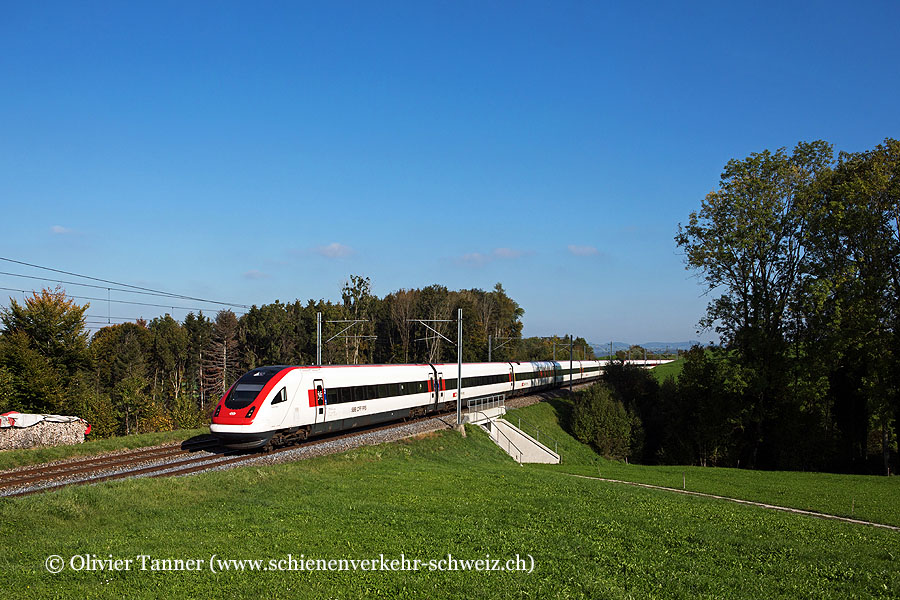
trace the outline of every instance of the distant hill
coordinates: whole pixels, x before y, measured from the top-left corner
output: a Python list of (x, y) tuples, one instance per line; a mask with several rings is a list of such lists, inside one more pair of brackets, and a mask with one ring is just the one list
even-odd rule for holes
[[(676, 342), (648, 342), (636, 344), (632, 344), (623, 342), (612, 342), (612, 348), (613, 352), (620, 350), (627, 350), (634, 345), (638, 345), (648, 350), (656, 352), (682, 350), (688, 350), (693, 346), (698, 344), (702, 345), (702, 342), (695, 340), (690, 341)], [(608, 353), (610, 346), (608, 342), (606, 343), (590, 343), (596, 355)]]
[(679, 350), (687, 350), (696, 345), (703, 345), (703, 343), (697, 340), (691, 340), (693, 341), (677, 342), (649, 342), (637, 344), (649, 350), (659, 351), (667, 349), (672, 350), (678, 349)]

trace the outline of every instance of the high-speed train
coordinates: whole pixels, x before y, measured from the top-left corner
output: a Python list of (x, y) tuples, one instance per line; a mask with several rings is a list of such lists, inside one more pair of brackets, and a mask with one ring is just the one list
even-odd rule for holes
[[(222, 398), (215, 409), (210, 430), (225, 446), (238, 449), (249, 449), (306, 439), (311, 436), (422, 415), (455, 407), (457, 403), (458, 364), (327, 366), (268, 366), (255, 369), (241, 376)], [(606, 361), (464, 363), (461, 396), (463, 403), (476, 398), (498, 394), (519, 395), (599, 378)]]

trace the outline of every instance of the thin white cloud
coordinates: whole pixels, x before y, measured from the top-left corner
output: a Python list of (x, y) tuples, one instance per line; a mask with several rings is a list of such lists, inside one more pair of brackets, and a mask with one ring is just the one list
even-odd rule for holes
[(497, 248), (493, 251), (493, 255), (498, 258), (505, 259), (513, 259), (518, 258), (524, 255), (524, 252), (522, 251), (510, 248), (503, 247), (501, 248)]
[(246, 272), (242, 275), (244, 279), (253, 280), (258, 280), (267, 279), (271, 277), (269, 274), (256, 270), (251, 270)]
[(352, 247), (336, 242), (328, 245), (315, 248), (315, 252), (324, 257), (333, 259), (349, 257), (355, 253)]
[(571, 244), (567, 246), (570, 253), (576, 256), (594, 256), (600, 254), (599, 250), (593, 246), (581, 245), (577, 245)]
[(74, 233), (74, 230), (59, 225), (55, 225), (51, 227), (51, 232), (56, 235), (62, 235)]
[(480, 267), (489, 262), (490, 258), (489, 257), (477, 252), (474, 252), (463, 255), (458, 261), (465, 265), (475, 267)]

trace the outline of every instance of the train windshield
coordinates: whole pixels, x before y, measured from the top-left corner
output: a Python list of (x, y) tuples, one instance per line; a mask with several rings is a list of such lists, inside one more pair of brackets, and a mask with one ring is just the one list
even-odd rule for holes
[(267, 382), (283, 369), (282, 367), (264, 367), (247, 373), (240, 378), (234, 386), (225, 401), (225, 407), (234, 410), (245, 408), (251, 404), (256, 398)]

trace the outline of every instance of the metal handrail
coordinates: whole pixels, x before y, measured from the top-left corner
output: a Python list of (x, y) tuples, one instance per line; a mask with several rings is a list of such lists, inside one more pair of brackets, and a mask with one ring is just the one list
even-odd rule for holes
[[(517, 462), (520, 466), (522, 463), (522, 452), (511, 440), (501, 429), (497, 428), (496, 430), (499, 434), (503, 436), (507, 442), (508, 446), (512, 446), (516, 450), (517, 454)], [(507, 454), (509, 451), (507, 448)]]
[[(521, 466), (522, 452), (501, 429), (497, 428), (496, 431), (505, 438), (508, 444), (508, 448), (510, 446), (515, 449), (518, 455), (517, 460), (516, 458), (518, 464)], [(480, 413), (486, 418), (488, 422), (493, 424), (497, 419), (492, 419), (484, 412), (479, 410), (474, 413)], [(511, 454), (507, 448), (507, 453)]]
[(465, 400), (467, 403), (467, 410), (471, 411), (474, 406), (476, 411), (505, 406), (505, 394), (493, 394), (495, 395), (484, 396)]
[[(534, 429), (536, 433), (535, 438), (540, 444), (540, 428), (532, 423), (525, 420), (526, 425)], [(559, 442), (556, 438), (551, 435), (545, 433), (545, 438), (549, 437), (554, 443), (554, 452), (559, 456), (558, 450), (558, 446)], [(525, 430), (521, 427), (523, 420), (519, 415), (518, 420), (518, 428), (524, 432)]]

